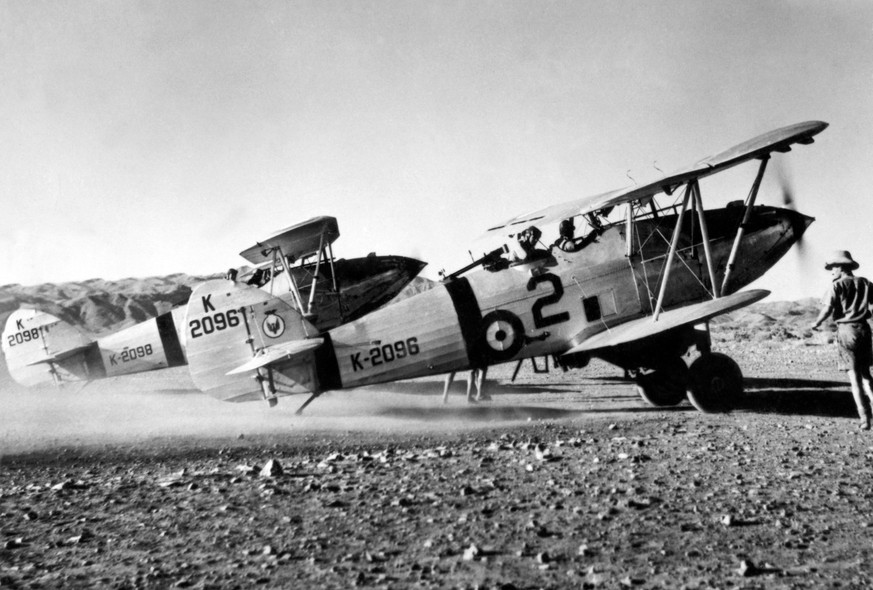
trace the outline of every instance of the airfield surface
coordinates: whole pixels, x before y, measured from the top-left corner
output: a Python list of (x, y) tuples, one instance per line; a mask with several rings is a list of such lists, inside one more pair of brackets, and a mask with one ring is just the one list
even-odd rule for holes
[[(819, 339), (765, 343), (733, 342), (719, 346), (743, 365), (749, 395), (742, 408), (728, 415), (701, 415), (686, 404), (667, 410), (646, 407), (615, 367), (594, 363), (584, 371), (535, 375), (526, 364), (515, 383), (510, 383), (512, 365), (496, 368), (488, 375), (493, 402), (466, 405), (459, 380), (446, 407), (441, 404), (441, 380), (422, 380), (324, 395), (299, 418), (292, 414), (299, 400), (286, 398), (272, 411), (263, 404), (225, 404), (191, 391), (184, 369), (102, 381), (79, 391), (28, 391), (3, 380), (0, 390), (0, 587), (404, 587), (779, 588), (868, 587), (873, 583), (870, 461), (873, 456), (873, 432), (859, 432), (845, 376), (834, 370), (834, 351)], [(281, 465), (281, 473), (259, 475), (271, 459)]]

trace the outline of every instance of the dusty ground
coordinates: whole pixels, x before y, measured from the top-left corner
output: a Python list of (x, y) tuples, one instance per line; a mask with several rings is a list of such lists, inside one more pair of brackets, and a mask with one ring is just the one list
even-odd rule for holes
[[(458, 388), (448, 407), (441, 406), (439, 381), (419, 381), (328, 395), (312, 404), (303, 418), (293, 417), (294, 402), (269, 411), (261, 404), (225, 405), (188, 390), (184, 372), (170, 372), (95, 383), (82, 391), (23, 391), (4, 382), (0, 397), (0, 587), (349, 587), (404, 587), (805, 588), (870, 586), (873, 520), (869, 468), (873, 435), (855, 430), (854, 407), (843, 376), (833, 370), (832, 348), (803, 342), (763, 345), (738, 342), (720, 346), (745, 368), (749, 397), (742, 409), (723, 416), (700, 415), (686, 404), (668, 411), (646, 407), (614, 368), (596, 364), (585, 371), (534, 376), (526, 367), (516, 384), (509, 384), (510, 367), (491, 372), (494, 402), (467, 407)], [(265, 478), (257, 473), (270, 460), (278, 461), (284, 472)]]

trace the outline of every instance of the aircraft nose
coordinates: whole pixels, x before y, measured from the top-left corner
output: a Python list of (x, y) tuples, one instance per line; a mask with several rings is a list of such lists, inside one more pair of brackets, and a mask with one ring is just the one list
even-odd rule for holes
[(400, 256), (398, 258), (399, 266), (403, 269), (404, 273), (411, 277), (417, 276), (428, 263), (412, 258)]
[(785, 209), (784, 211), (787, 216), (792, 227), (795, 239), (799, 240), (809, 226), (816, 219), (791, 209)]

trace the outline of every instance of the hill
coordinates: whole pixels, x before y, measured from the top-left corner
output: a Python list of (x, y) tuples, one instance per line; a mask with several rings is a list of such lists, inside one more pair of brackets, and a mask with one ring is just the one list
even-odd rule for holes
[[(204, 276), (197, 276), (177, 273), (162, 277), (128, 278), (112, 281), (100, 279), (91, 279), (79, 282), (49, 283), (27, 287), (16, 284), (0, 286), (0, 325), (4, 325), (9, 314), (18, 308), (34, 308), (50, 313), (91, 334), (96, 335), (114, 331), (159, 315), (187, 302), (194, 287), (200, 282), (221, 277), (222, 273)], [(437, 283), (422, 277), (415, 277), (397, 296), (394, 301), (399, 301), (431, 288)]]
[[(20, 307), (42, 309), (92, 334), (100, 334), (119, 329), (158, 315), (187, 302), (194, 286), (202, 281), (220, 277), (221, 273), (205, 276), (199, 276), (177, 273), (161, 277), (129, 278), (112, 281), (101, 279), (91, 279), (79, 282), (53, 283), (25, 287), (17, 284), (0, 286), (0, 324), (4, 324), (8, 314)], [(726, 340), (759, 342), (777, 340), (795, 340), (810, 336), (808, 326), (813, 322), (818, 310), (818, 302), (812, 298), (795, 301), (765, 301), (717, 318), (713, 322), (713, 330)], [(438, 283), (422, 277), (416, 277), (393, 301), (400, 301), (432, 288)]]
[(0, 286), (0, 321), (4, 322), (11, 312), (21, 307), (38, 309), (52, 314), (92, 334), (98, 334), (128, 326), (158, 315), (186, 302), (196, 284), (221, 275), (198, 276), (176, 273), (164, 277), (128, 278), (112, 281), (96, 278), (79, 282), (51, 283), (25, 287), (18, 284)]

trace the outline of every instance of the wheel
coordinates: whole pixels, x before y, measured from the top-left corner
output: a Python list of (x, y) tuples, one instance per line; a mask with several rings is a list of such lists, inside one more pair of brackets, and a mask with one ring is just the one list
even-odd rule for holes
[(637, 376), (637, 390), (642, 399), (653, 406), (660, 407), (674, 406), (685, 400), (688, 381), (688, 367), (682, 359), (677, 357), (650, 373)]
[(743, 394), (743, 377), (740, 368), (734, 360), (724, 354), (716, 353), (709, 353), (701, 356), (692, 363), (689, 372), (689, 382), (688, 397), (694, 407), (704, 413), (716, 413), (729, 412), (741, 398)]

